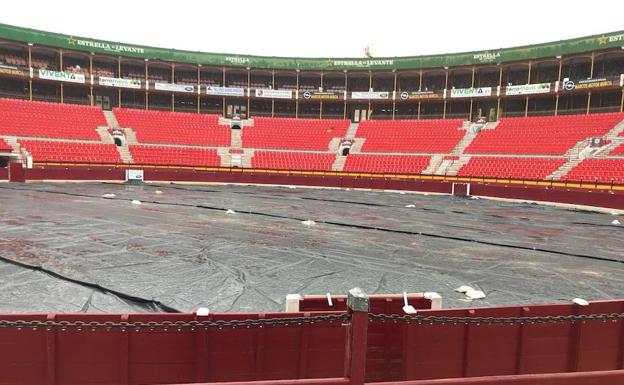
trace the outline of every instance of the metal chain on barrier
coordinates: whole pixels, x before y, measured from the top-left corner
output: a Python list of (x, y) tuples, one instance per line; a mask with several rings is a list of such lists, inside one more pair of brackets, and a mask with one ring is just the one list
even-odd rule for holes
[(66, 330), (119, 330), (124, 331), (129, 330), (138, 331), (149, 330), (160, 330), (164, 331), (173, 330), (181, 331), (185, 330), (208, 329), (259, 328), (266, 327), (310, 324), (334, 322), (348, 322), (351, 318), (349, 313), (342, 314), (299, 317), (233, 320), (179, 321), (122, 322), (108, 321), (103, 322), (95, 321), (88, 322), (82, 321), (47, 321), (33, 320), (29, 321), (23, 320), (0, 320), (0, 329), (12, 328), (17, 329), (29, 329), (33, 330), (42, 329), (49, 330), (53, 329)]
[(369, 321), (390, 322), (396, 323), (435, 324), (484, 324), (488, 325), (499, 324), (538, 324), (551, 323), (574, 322), (599, 321), (615, 321), (624, 319), (624, 313), (606, 313), (600, 314), (575, 315), (522, 317), (478, 317), (456, 316), (421, 316), (390, 314), (369, 314)]

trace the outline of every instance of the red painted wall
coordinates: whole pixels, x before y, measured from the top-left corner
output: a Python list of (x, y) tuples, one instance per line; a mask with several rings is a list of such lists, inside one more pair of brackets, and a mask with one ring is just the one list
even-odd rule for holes
[[(347, 374), (353, 385), (376, 381), (410, 381), (411, 385), (456, 384), (550, 384), (621, 384), (624, 379), (624, 321), (601, 321), (499, 324), (452, 322), (437, 324), (369, 321), (367, 313), (353, 313), (350, 329), (338, 322), (257, 327), (168, 330), (91, 330), (87, 325), (82, 329), (0, 328), (0, 384), (44, 384), (52, 385), (178, 383), (328, 378), (327, 382), (336, 383)], [(616, 313), (624, 313), (624, 301), (603, 301), (584, 306), (570, 304), (418, 311), (420, 316), (487, 317), (524, 317)], [(134, 314), (0, 315), (0, 320), (18, 320), (146, 322), (275, 318), (303, 316), (307, 313), (215, 314), (202, 318), (191, 314)], [(374, 311), (388, 312), (381, 303)], [(577, 376), (566, 375), (573, 372), (591, 373)], [(391, 360), (389, 367), (386, 354), (390, 354)], [(385, 343), (393, 349), (383, 349)]]
[[(585, 371), (618, 370), (624, 368), (624, 321), (599, 321), (548, 323), (501, 325), (486, 324), (410, 324), (405, 331), (406, 347), (404, 359), (404, 379), (417, 380), (444, 378)], [(624, 301), (604, 301), (593, 303), (589, 306), (580, 306), (572, 304), (468, 309), (428, 310), (418, 311), (421, 316), (507, 317), (521, 317), (613, 313), (624, 313)]]
[(515, 199), (520, 199), (562, 203), (620, 209), (624, 209), (624, 193), (620, 191), (555, 188), (550, 188), (539, 186), (524, 186), (510, 185), (488, 184), (473, 184), (471, 186), (471, 195), (475, 195)]
[[(103, 330), (77, 329), (60, 330), (0, 328), (0, 384), (38, 385), (121, 384), (155, 384), (218, 381), (239, 381), (331, 377), (342, 377), (344, 364), (344, 329), (340, 322), (303, 325), (258, 328), (177, 330)], [(191, 314), (137, 314), (128, 316), (111, 314), (76, 314), (72, 315), (1, 315), (0, 320), (40, 320), (100, 322), (113, 321), (143, 322), (158, 321), (191, 321), (199, 318)], [(293, 313), (255, 314), (215, 314), (198, 320), (220, 320), (294, 317)]]
[[(452, 182), (446, 181), (413, 179), (409, 180), (393, 178), (370, 178), (341, 175), (320, 175), (278, 174), (236, 169), (229, 171), (201, 171), (182, 169), (162, 169), (148, 168), (144, 170), (145, 181), (172, 181), (266, 184), (319, 186), (328, 187), (382, 189), (443, 193), (451, 194)], [(624, 209), (624, 191), (614, 190), (587, 189), (494, 183), (470, 183), (471, 195), (554, 202), (620, 209)], [(120, 168), (96, 167), (60, 167), (46, 166), (25, 170), (27, 180), (125, 180), (125, 170)]]
[[(372, 323), (368, 324), (368, 345), (366, 361), (366, 382), (398, 380), (403, 379), (402, 362), (404, 351), (404, 343), (405, 325), (388, 323), (387, 324)], [(402, 295), (371, 295), (369, 299), (370, 303), (370, 312), (388, 314), (404, 314), (403, 308), (404, 302)], [(300, 302), (300, 311), (314, 311), (347, 310), (346, 296), (332, 296), (333, 306), (328, 306), (327, 296), (305, 296)], [(419, 310), (431, 308), (431, 301), (420, 295), (409, 295), (408, 304)]]

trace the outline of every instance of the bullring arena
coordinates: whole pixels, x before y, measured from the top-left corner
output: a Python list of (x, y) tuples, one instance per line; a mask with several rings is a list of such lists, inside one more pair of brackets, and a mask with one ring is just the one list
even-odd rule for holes
[(0, 348), (0, 384), (360, 384), (451, 385), (623, 384), (624, 380), (624, 248), (622, 219), (624, 199), (624, 31), (491, 51), (409, 57), (348, 59), (281, 58), (179, 51), (66, 35), (0, 24)]
[[(557, 302), (567, 298), (606, 299), (622, 297), (622, 228), (611, 224), (615, 217), (611, 213), (584, 211), (523, 203), (394, 192), (251, 186), (126, 185), (89, 183), (80, 185), (36, 184), (2, 188), (2, 243), (3, 257), (147, 300), (135, 303), (108, 292), (71, 282), (46, 275), (45, 271), (5, 263), (3, 300), (3, 311), (64, 311), (127, 312), (160, 310), (156, 302), (181, 311), (192, 311), (203, 306), (215, 311), (282, 311), (287, 294), (341, 294), (357, 286), (372, 294), (433, 291), (441, 294), (447, 307), (475, 306), (453, 289), (470, 282), (488, 294), (477, 306)], [(8, 280), (17, 270), (24, 274), (18, 281)], [(314, 225), (302, 224), (311, 219)]]

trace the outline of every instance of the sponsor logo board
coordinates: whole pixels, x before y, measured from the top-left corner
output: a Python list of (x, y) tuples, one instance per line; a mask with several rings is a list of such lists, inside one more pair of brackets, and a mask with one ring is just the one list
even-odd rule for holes
[(243, 88), (228, 87), (212, 86), (206, 86), (206, 94), (208, 95), (231, 96), (235, 96), (242, 97), (246, 94)]
[(143, 181), (144, 179), (144, 174), (143, 170), (139, 170), (127, 169), (126, 172), (126, 180), (129, 181)]
[(611, 87), (616, 85), (612, 79), (602, 78), (597, 78), (593, 79), (573, 80), (565, 80), (563, 83), (563, 90), (567, 91), (587, 89), (607, 87)]
[(109, 87), (128, 88), (137, 89), (141, 89), (141, 81), (137, 80), (120, 78), (100, 77), (98, 79), (99, 85)]
[(155, 83), (154, 84), (154, 89), (157, 90), (163, 91), (180, 92), (190, 93), (195, 92), (195, 87), (191, 85), (178, 84), (166, 83), (161, 83), (157, 82)]
[(474, 97), (487, 97), (492, 95), (492, 87), (481, 87), (477, 88), (459, 88), (451, 89), (451, 98)]
[(550, 83), (536, 83), (538, 84), (514, 85), (505, 87), (505, 93), (507, 96), (514, 95), (520, 95), (537, 94), (546, 93), (550, 92)]
[(293, 95), (293, 91), (291, 90), (283, 90), (263, 89), (255, 89), (255, 96), (258, 97), (267, 98), (288, 99), (292, 99)]
[(442, 98), (443, 95), (433, 91), (416, 91), (410, 92), (406, 91), (402, 91), (399, 95), (399, 100), (410, 100), (427, 99)]
[(135, 53), (144, 54), (145, 50), (144, 48), (127, 45), (118, 44), (86, 39), (78, 39), (71, 36), (67, 40), (68, 45), (75, 46), (85, 47), (90, 48), (95, 48), (114, 53)]
[(0, 64), (0, 74), (16, 76), (25, 76), (28, 74), (14, 66), (8, 65)]
[(390, 59), (381, 59), (359, 60), (333, 60), (329, 59), (328, 64), (339, 67), (358, 67), (362, 68), (375, 67), (386, 67), (394, 65), (394, 60)]
[(77, 74), (66, 72), (55, 71), (43, 69), (38, 69), (38, 76), (40, 79), (60, 81), (63, 82), (79, 83), (84, 84), (85, 82), (85, 76), (81, 74)]
[(300, 93), (304, 99), (309, 100), (334, 100), (342, 98), (342, 93), (329, 91), (322, 92), (318, 91), (304, 91)]
[(382, 91), (384, 92), (378, 92), (371, 91), (367, 92), (352, 92), (351, 95), (351, 99), (388, 99), (390, 95), (390, 92)]
[(473, 59), (483, 63), (487, 63), (496, 61), (501, 55), (500, 52), (484, 52), (482, 53), (478, 53), (473, 55)]

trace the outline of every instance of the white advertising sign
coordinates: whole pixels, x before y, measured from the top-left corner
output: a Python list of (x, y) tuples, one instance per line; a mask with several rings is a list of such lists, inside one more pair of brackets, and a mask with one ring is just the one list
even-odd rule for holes
[(127, 169), (126, 172), (126, 180), (129, 181), (143, 181), (144, 179), (143, 170), (137, 170)]
[(85, 84), (85, 76), (81, 74), (77, 74), (65, 72), (54, 71), (43, 69), (38, 69), (38, 77), (41, 79), (52, 80), (66, 82), (78, 83)]
[(287, 99), (292, 99), (293, 94), (293, 90), (283, 90), (263, 89), (256, 89), (255, 92), (255, 96), (258, 97), (268, 98)]
[(352, 92), (351, 94), (351, 98), (354, 99), (388, 99), (390, 93), (388, 92), (375, 92), (371, 91), (369, 92)]
[(451, 98), (468, 97), (486, 97), (492, 95), (492, 87), (481, 87), (479, 88), (467, 88), (451, 89)]
[(548, 93), (550, 90), (550, 83), (539, 83), (537, 84), (515, 85), (505, 87), (505, 94), (509, 96), (512, 95), (518, 95), (535, 94)]
[(141, 81), (137, 80), (129, 79), (117, 78), (103, 77), (99, 77), (99, 85), (109, 87), (128, 88), (137, 89), (141, 89)]
[(235, 96), (244, 97), (244, 89), (242, 88), (227, 87), (211, 86), (206, 86), (206, 94), (209, 95), (231, 96)]
[(154, 84), (154, 89), (157, 90), (164, 91), (179, 92), (192, 93), (195, 91), (195, 87), (191, 85), (178, 84), (166, 83), (161, 83), (157, 82), (155, 83)]

